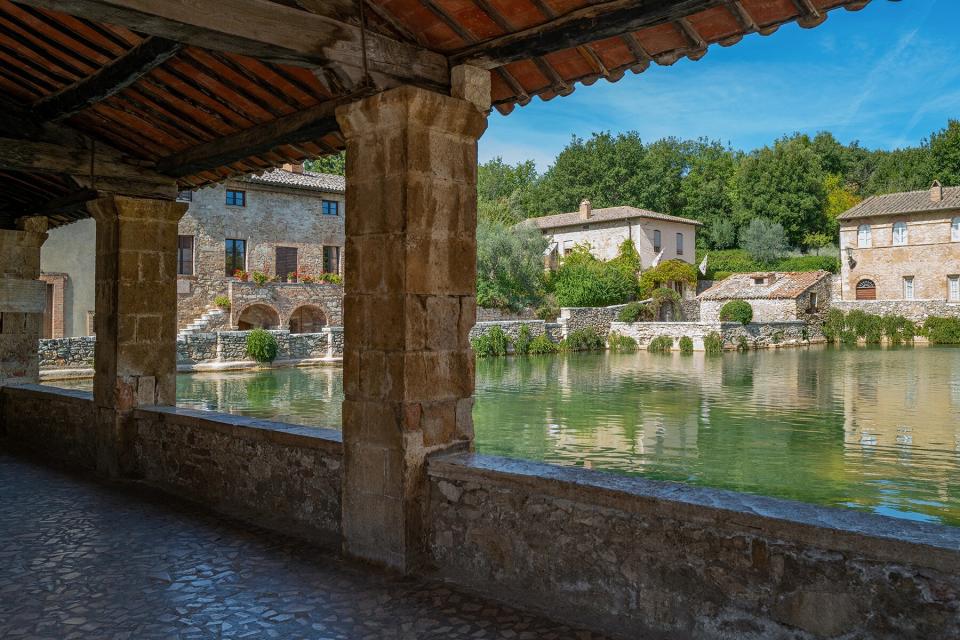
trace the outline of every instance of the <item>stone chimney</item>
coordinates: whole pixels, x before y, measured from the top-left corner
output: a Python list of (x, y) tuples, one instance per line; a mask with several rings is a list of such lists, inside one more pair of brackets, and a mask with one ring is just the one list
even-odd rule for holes
[(943, 199), (943, 188), (940, 182), (935, 180), (932, 185), (930, 192), (930, 198), (931, 202), (941, 202)]
[(590, 200), (584, 199), (580, 204), (579, 211), (579, 215), (581, 220), (587, 220), (591, 217), (592, 213), (592, 206)]
[(301, 163), (295, 164), (289, 163), (285, 163), (281, 166), (283, 170), (294, 173), (301, 174), (303, 173), (303, 166)]

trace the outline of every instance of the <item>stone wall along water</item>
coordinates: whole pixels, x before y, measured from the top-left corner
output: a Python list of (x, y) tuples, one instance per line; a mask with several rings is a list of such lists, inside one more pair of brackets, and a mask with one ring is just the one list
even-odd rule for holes
[(64, 369), (91, 368), (93, 364), (95, 344), (95, 336), (84, 336), (68, 338), (44, 339), (39, 340), (39, 364), (41, 369)]
[(611, 323), (616, 321), (618, 314), (627, 305), (616, 305), (607, 307), (561, 307), (559, 322), (564, 328), (563, 336), (566, 337), (571, 332), (591, 327), (595, 329), (599, 335), (606, 336), (610, 330)]
[(463, 455), (430, 461), (431, 559), (440, 577), (575, 622), (631, 638), (691, 638), (697, 640), (808, 640), (818, 638), (870, 640), (960, 638), (960, 528), (892, 519), (854, 511), (585, 470), (473, 455)]
[(932, 300), (881, 300), (869, 301), (833, 300), (832, 307), (847, 313), (856, 309), (869, 313), (883, 316), (890, 315), (900, 315), (920, 324), (928, 317), (934, 316), (945, 317), (960, 317), (960, 303), (954, 303)]
[(704, 338), (711, 333), (715, 332), (719, 334), (724, 342), (724, 349), (736, 349), (742, 335), (751, 348), (764, 348), (808, 345), (825, 342), (824, 337), (819, 325), (798, 321), (784, 321), (782, 322), (766, 322), (749, 324), (709, 322), (698, 323), (692, 322), (642, 322), (632, 323), (612, 322), (610, 331), (634, 338), (640, 348), (646, 348), (655, 337), (665, 336), (674, 339), (674, 349), (679, 349), (678, 342), (680, 338), (686, 336), (692, 339), (696, 351), (704, 350)]
[(501, 309), (477, 307), (477, 322), (491, 322), (521, 320), (536, 320), (537, 318), (535, 310), (531, 308), (524, 308), (517, 312)]

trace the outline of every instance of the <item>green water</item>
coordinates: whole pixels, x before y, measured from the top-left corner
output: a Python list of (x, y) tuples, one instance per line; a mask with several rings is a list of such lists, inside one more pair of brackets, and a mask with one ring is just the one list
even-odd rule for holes
[[(960, 349), (918, 347), (894, 349), (789, 349), (707, 357), (702, 355), (600, 354), (478, 360), (475, 417), (478, 452), (607, 470), (870, 511), (890, 516), (960, 525)], [(259, 372), (182, 375), (178, 380), (178, 405), (336, 428), (340, 424), (341, 376), (338, 367)]]

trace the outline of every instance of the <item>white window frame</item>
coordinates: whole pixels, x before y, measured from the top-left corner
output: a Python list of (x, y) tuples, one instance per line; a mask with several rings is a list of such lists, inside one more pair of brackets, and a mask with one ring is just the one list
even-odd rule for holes
[(870, 248), (872, 244), (872, 230), (870, 225), (864, 224), (857, 227), (857, 244), (858, 248)]
[(914, 276), (905, 276), (902, 278), (903, 286), (903, 300), (915, 300), (915, 280)]
[(948, 278), (948, 302), (960, 302), (960, 275), (950, 275)]
[(956, 242), (960, 242), (960, 217), (954, 217), (951, 221), (951, 241)]
[(900, 221), (893, 224), (892, 231), (892, 244), (895, 246), (904, 246), (908, 244), (908, 228), (905, 222)]

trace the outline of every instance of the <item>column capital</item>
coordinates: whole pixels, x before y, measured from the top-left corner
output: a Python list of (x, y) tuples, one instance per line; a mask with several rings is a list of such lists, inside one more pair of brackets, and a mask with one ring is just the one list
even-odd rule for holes
[[(385, 129), (398, 129), (403, 127), (414, 126), (441, 131), (448, 134), (461, 135), (465, 138), (475, 140), (481, 136), (487, 127), (486, 114), (471, 100), (448, 96), (409, 85), (404, 85), (340, 107), (336, 111), (336, 116), (342, 132), (347, 139), (364, 137)], [(474, 96), (478, 91), (472, 91), (469, 95)]]
[(188, 209), (189, 204), (170, 200), (132, 197), (119, 195), (105, 195), (87, 203), (87, 209), (91, 216), (98, 222), (110, 222), (120, 218), (137, 219), (146, 219), (167, 222), (179, 222)]

